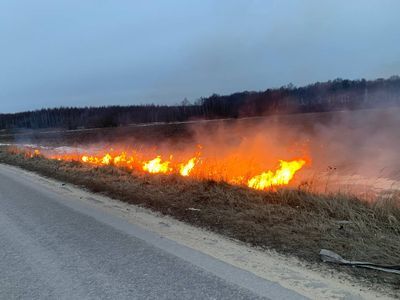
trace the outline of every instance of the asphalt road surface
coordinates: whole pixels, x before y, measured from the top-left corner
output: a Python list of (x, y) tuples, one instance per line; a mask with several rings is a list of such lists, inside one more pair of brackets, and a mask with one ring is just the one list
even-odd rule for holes
[(20, 171), (0, 164), (0, 299), (261, 299), (304, 299), (300, 295), (275, 283), (264, 280), (250, 273), (232, 266), (138, 227), (115, 216), (94, 208), (72, 198), (59, 194), (42, 184), (32, 181)]

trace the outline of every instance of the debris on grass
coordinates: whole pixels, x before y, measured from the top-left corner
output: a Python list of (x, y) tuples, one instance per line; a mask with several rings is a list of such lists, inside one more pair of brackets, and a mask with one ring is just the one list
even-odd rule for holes
[(320, 253), (319, 253), (322, 261), (325, 262), (337, 264), (346, 265), (354, 267), (359, 267), (377, 270), (385, 272), (392, 273), (400, 275), (400, 265), (384, 265), (376, 264), (368, 262), (354, 261), (350, 261), (343, 258), (343, 257), (332, 251), (324, 249), (321, 249)]

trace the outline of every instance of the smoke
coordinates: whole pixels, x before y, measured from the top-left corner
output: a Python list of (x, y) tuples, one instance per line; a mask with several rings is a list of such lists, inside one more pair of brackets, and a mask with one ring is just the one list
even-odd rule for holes
[(160, 155), (163, 159), (172, 160), (177, 163), (186, 162), (195, 155), (200, 160), (207, 160), (207, 173), (218, 174), (220, 179), (248, 178), (269, 170), (277, 170), (280, 160), (288, 161), (302, 159), (306, 161), (306, 166), (297, 173), (292, 183), (294, 186), (309, 184), (317, 191), (321, 191), (348, 188), (353, 192), (357, 189), (363, 191), (371, 189), (389, 189), (399, 185), (400, 178), (400, 163), (397, 158), (400, 147), (400, 108), (281, 115), (276, 116), (227, 120), (202, 121), (185, 124), (166, 124), (137, 127), (126, 127), (85, 131), (76, 131), (43, 135), (48, 140), (32, 139), (29, 142), (52, 148), (41, 148), (45, 153), (72, 154), (79, 156), (84, 154), (101, 155), (107, 152), (121, 153), (123, 151), (129, 153), (133, 151), (145, 161)]
[(400, 124), (399, 109), (384, 110), (365, 110), (330, 113), (333, 117), (327, 122), (317, 122), (314, 126), (314, 131), (310, 136), (310, 148), (317, 166), (322, 167), (327, 163), (331, 164), (342, 172), (349, 172), (356, 173), (368, 176), (378, 176), (393, 177), (400, 166), (397, 160), (397, 154), (400, 144), (400, 133), (398, 130)]
[(248, 167), (254, 170), (273, 169), (280, 160), (289, 160), (299, 158), (305, 158), (307, 162), (307, 167), (299, 173), (297, 184), (312, 180), (325, 188), (329, 179), (332, 188), (350, 186), (355, 189), (355, 185), (362, 185), (362, 189), (378, 188), (380, 189), (393, 188), (395, 183), (400, 180), (400, 164), (398, 157), (400, 146), (400, 108), (382, 109), (287, 115), (229, 121), (202, 127), (192, 126), (194, 142), (204, 145), (204, 155), (226, 161), (236, 166), (231, 168), (233, 172), (237, 169)]

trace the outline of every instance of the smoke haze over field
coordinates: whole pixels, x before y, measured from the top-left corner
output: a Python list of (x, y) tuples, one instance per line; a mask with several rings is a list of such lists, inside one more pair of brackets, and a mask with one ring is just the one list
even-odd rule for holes
[(342, 185), (360, 185), (385, 189), (394, 188), (393, 183), (400, 187), (400, 164), (398, 160), (398, 152), (400, 148), (400, 108), (365, 110), (285, 115), (234, 120), (204, 122), (189, 124), (168, 124), (133, 127), (126, 127), (69, 132), (42, 135), (42, 139), (29, 139), (29, 135), (20, 137), (18, 142), (69, 147), (58, 148), (60, 154), (74, 154), (79, 161), (81, 155), (97, 155), (101, 158), (107, 152), (118, 154), (125, 150), (128, 154), (135, 150), (147, 161), (159, 155), (165, 160), (169, 160), (172, 154), (174, 163), (186, 162), (198, 153), (201, 160), (205, 159), (213, 172), (217, 172), (220, 178), (250, 177), (268, 170), (277, 170), (280, 160), (290, 161), (304, 159), (307, 163), (295, 178), (294, 185), (299, 184), (303, 181), (320, 181), (313, 185), (324, 188), (327, 180), (332, 181), (337, 180)]
[(225, 94), (245, 90), (262, 90), (292, 82), (297, 85), (337, 78), (378, 78), (400, 73), (400, 43), (398, 37), (400, 2), (395, 0), (320, 1), (316, 0), (302, 1), (186, 1), (123, 1), (71, 0), (53, 1), (49, 0), (23, 1), (6, 0), (0, 2), (0, 45), (1, 49), (0, 112), (12, 112), (48, 107), (148, 103), (153, 102), (170, 104), (182, 101), (186, 96), (190, 101), (214, 93)]
[(204, 149), (214, 149), (214, 154), (223, 156), (232, 151), (239, 153), (241, 157), (255, 155), (270, 167), (280, 159), (291, 159), (297, 157), (309, 157), (309, 165), (317, 173), (330, 170), (342, 174), (353, 175), (357, 174), (370, 178), (382, 177), (400, 180), (400, 163), (398, 159), (398, 152), (400, 148), (400, 109), (394, 109), (348, 111), (329, 113), (318, 113), (270, 117), (251, 123), (247, 121), (238, 121), (232, 124), (228, 124), (210, 132), (206, 130), (195, 130), (196, 142), (204, 144)]

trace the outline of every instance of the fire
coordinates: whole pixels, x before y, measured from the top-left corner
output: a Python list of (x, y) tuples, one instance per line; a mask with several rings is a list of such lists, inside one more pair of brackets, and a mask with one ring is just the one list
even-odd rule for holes
[(196, 159), (196, 157), (193, 157), (195, 158), (191, 158), (186, 164), (181, 164), (180, 169), (180, 174), (183, 176), (189, 176), (190, 172), (191, 172), (195, 165)]
[(111, 155), (107, 153), (102, 159), (102, 164), (107, 165), (109, 165), (112, 160), (112, 156)]
[(188, 157), (186, 152), (180, 152), (168, 155), (157, 153), (150, 154), (155, 150), (148, 149), (149, 153), (145, 151), (116, 151), (112, 149), (108, 151), (101, 151), (97, 150), (92, 153), (82, 153), (82, 149), (74, 153), (59, 153), (55, 150), (45, 150), (41, 151), (30, 148), (24, 152), (27, 157), (32, 157), (40, 155), (52, 159), (63, 161), (79, 161), (87, 165), (102, 166), (111, 166), (155, 174), (176, 174), (185, 177), (190, 177), (198, 180), (207, 179), (205, 180), (224, 181), (233, 185), (246, 186), (253, 189), (262, 190), (267, 190), (288, 185), (293, 179), (296, 173), (304, 167), (310, 160), (307, 158), (302, 158), (291, 160), (279, 160), (279, 168), (273, 169), (263, 168), (263, 163), (252, 158), (251, 153), (214, 156), (204, 152), (202, 145), (197, 145), (197, 152)]
[(306, 162), (300, 159), (301, 160), (288, 161), (290, 162), (281, 160), (280, 163), (280, 168), (274, 172), (270, 171), (264, 172), (261, 174), (253, 177), (247, 182), (248, 187), (256, 189), (261, 190), (269, 189), (274, 186), (278, 186), (287, 185), (293, 177), (297, 171), (303, 167)]
[(126, 154), (127, 153), (123, 152), (119, 155), (114, 157), (113, 161), (114, 165), (119, 165), (117, 164), (125, 163), (126, 161)]
[(170, 162), (169, 161), (161, 162), (161, 158), (162, 157), (158, 156), (152, 160), (143, 163), (143, 169), (144, 171), (148, 171), (150, 173), (167, 173), (172, 171), (172, 168), (169, 167)]

